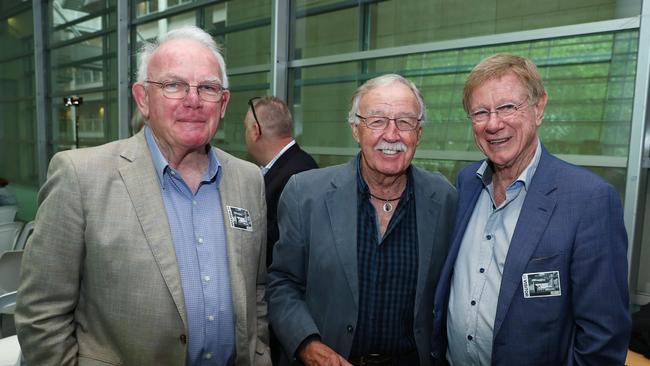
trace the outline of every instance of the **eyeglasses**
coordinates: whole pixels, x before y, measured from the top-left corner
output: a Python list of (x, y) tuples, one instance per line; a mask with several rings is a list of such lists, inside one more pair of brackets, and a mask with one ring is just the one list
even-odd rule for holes
[(164, 96), (170, 99), (184, 99), (188, 94), (191, 87), (195, 87), (200, 98), (207, 102), (219, 102), (225, 90), (220, 84), (206, 82), (195, 85), (191, 85), (183, 81), (168, 81), (160, 82), (148, 80), (144, 80), (147, 83), (153, 84), (161, 88)]
[(382, 116), (371, 116), (365, 117), (355, 113), (355, 116), (362, 120), (367, 127), (374, 130), (382, 130), (386, 128), (389, 124), (391, 120), (395, 122), (396, 127), (401, 131), (411, 131), (416, 129), (420, 126), (421, 118), (413, 117), (402, 117), (390, 118)]
[(257, 124), (261, 136), (262, 133), (262, 129), (255, 111), (254, 102), (256, 100), (261, 99), (261, 97), (254, 97), (248, 100), (248, 105), (249, 105), (256, 124)]
[(525, 103), (529, 100), (527, 96), (522, 102), (518, 104), (512, 103), (507, 103), (496, 107), (494, 111), (489, 110), (484, 108), (473, 111), (469, 113), (467, 117), (475, 124), (480, 124), (488, 122), (492, 114), (496, 114), (497, 117), (506, 118), (511, 116), (518, 111), (523, 108)]

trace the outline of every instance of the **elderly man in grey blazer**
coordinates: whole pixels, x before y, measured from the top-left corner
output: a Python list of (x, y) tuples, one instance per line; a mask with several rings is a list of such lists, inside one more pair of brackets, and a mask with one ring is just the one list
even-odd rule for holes
[(369, 80), (354, 93), (349, 118), (353, 136), (360, 146), (361, 152), (347, 164), (299, 173), (290, 179), (281, 196), (278, 211), (280, 236), (274, 250), (267, 291), (271, 324), (286, 353), (280, 364), (288, 364), (295, 358), (306, 365), (431, 365), (430, 348), (434, 291), (447, 253), (447, 240), (452, 228), (456, 202), (456, 191), (443, 176), (412, 166), (411, 162), (422, 133), (421, 123), (425, 118), (425, 103), (414, 84), (400, 76), (392, 74)]
[(56, 153), (50, 164), (47, 180), (40, 192), (35, 231), (25, 250), (16, 314), (18, 336), (28, 365), (270, 365), (267, 341), (266, 305), (264, 301), (266, 214), (263, 179), (257, 167), (209, 145), (226, 110), (230, 96), (224, 60), (210, 35), (195, 27), (184, 27), (166, 34), (159, 42), (144, 45), (137, 81), (132, 88), (134, 99), (147, 124), (143, 130), (131, 138), (92, 148)]

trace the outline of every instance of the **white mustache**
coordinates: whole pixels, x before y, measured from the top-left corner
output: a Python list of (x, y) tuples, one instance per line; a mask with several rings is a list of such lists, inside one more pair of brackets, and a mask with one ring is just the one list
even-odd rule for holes
[(385, 141), (381, 141), (373, 148), (376, 150), (391, 150), (395, 151), (402, 152), (407, 150), (407, 146), (403, 143), (402, 142), (398, 142), (390, 143)]

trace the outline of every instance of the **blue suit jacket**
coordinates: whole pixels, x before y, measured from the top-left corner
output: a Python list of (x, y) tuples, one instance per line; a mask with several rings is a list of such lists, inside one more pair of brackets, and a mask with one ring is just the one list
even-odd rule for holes
[[(553, 156), (542, 146), (542, 155), (526, 196), (506, 257), (494, 324), (492, 359), (492, 365), (624, 365), (631, 324), (628, 308), (627, 263), (627, 239), (619, 196), (613, 187), (591, 172), (567, 163)], [(435, 296), (434, 331), (432, 354), (437, 363), (444, 364), (447, 344), (446, 320), (448, 299), (453, 269), (463, 236), (482, 188), (482, 183), (475, 175), (481, 162), (470, 165), (460, 172), (457, 181), (459, 196), (458, 210), (449, 255), (446, 261)], [(522, 288), (522, 273), (560, 271), (561, 297), (524, 298)]]
[[(269, 270), (267, 285), (267, 294), (271, 324), (286, 353), (279, 363), (286, 366), (306, 336), (318, 334), (323, 342), (345, 358), (349, 356), (357, 323), (359, 296), (357, 253), (357, 180), (358, 158), (354, 158), (347, 164), (302, 172), (291, 177), (281, 196), (278, 208), (280, 237), (274, 248), (273, 262)], [(428, 172), (413, 166), (412, 175), (414, 183), (418, 236), (418, 281), (415, 296), (414, 319), (414, 333), (421, 366), (431, 365), (430, 349), (433, 319), (433, 294), (446, 256), (455, 211), (456, 191), (441, 174)]]

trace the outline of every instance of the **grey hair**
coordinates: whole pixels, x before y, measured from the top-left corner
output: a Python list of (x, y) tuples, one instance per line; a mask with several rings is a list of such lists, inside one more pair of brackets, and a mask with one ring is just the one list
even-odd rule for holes
[(177, 29), (173, 30), (153, 41), (146, 41), (140, 49), (139, 54), (140, 60), (137, 72), (137, 80), (143, 83), (147, 78), (148, 66), (151, 58), (155, 51), (162, 45), (168, 41), (176, 39), (181, 39), (192, 40), (201, 44), (210, 50), (214, 54), (221, 71), (221, 85), (227, 89), (229, 84), (227, 75), (225, 61), (221, 53), (221, 50), (209, 33), (195, 26), (184, 26)]
[(405, 85), (411, 90), (416, 97), (420, 110), (421, 120), (421, 124), (424, 124), (426, 120), (426, 105), (420, 92), (413, 82), (397, 74), (386, 74), (374, 78), (367, 81), (358, 88), (353, 94), (351, 100), (351, 108), (348, 114), (348, 122), (351, 124), (359, 124), (361, 120), (355, 115), (359, 113), (359, 107), (361, 98), (371, 91), (377, 88), (398, 83)]

